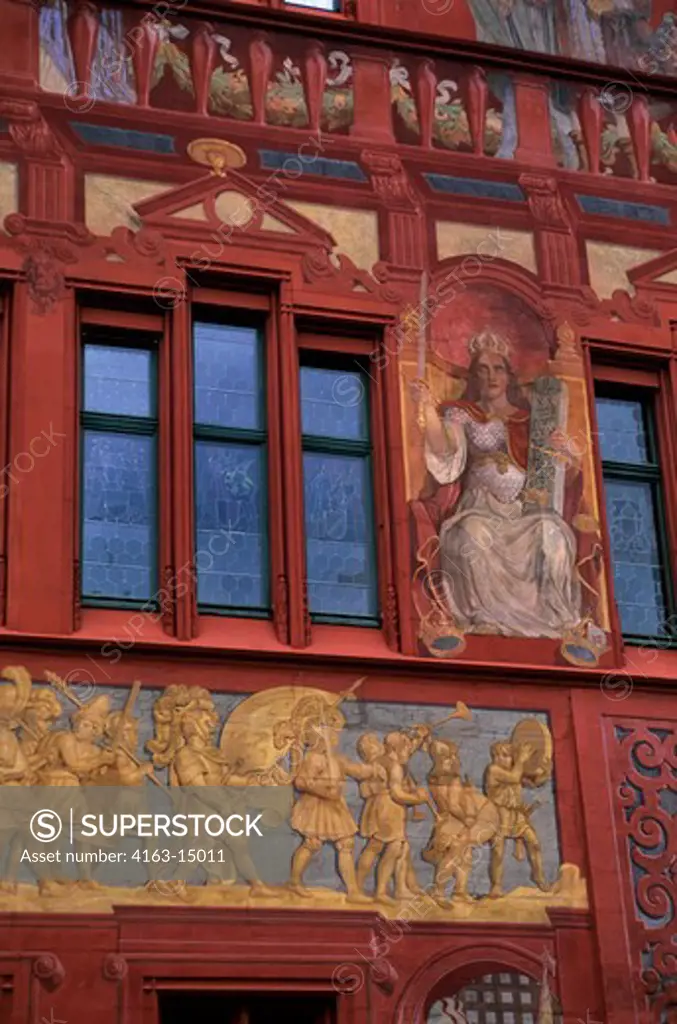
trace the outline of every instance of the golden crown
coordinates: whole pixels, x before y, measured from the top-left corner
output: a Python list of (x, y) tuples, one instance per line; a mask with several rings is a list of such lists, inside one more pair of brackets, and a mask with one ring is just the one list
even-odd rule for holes
[(468, 344), (468, 349), (471, 359), (485, 352), (490, 352), (501, 356), (507, 359), (510, 353), (510, 346), (506, 339), (490, 331), (486, 330), (478, 334), (471, 338)]

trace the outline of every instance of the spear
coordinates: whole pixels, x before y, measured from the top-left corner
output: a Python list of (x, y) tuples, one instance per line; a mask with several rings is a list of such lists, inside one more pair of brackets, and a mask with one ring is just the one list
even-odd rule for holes
[(366, 682), (368, 677), (359, 677), (348, 690), (340, 693), (333, 707), (337, 707), (346, 700), (347, 700)]
[(141, 687), (141, 681), (135, 680), (132, 685), (125, 707), (120, 717), (113, 740), (113, 749), (117, 749), (118, 747), (122, 747), (122, 741), (124, 733), (124, 728), (126, 724), (131, 718), (133, 709), (139, 694)]
[[(338, 767), (330, 749), (326, 733), (315, 727), (319, 734), (324, 745), (327, 758), (330, 781), (338, 781)], [(331, 706), (336, 709), (346, 700), (350, 698), (365, 681), (367, 677), (359, 677), (348, 690), (339, 694), (337, 698)], [(320, 723), (320, 726), (327, 724), (323, 714), (323, 719)]]
[[(135, 688), (137, 684), (135, 680), (117, 731), (114, 745), (111, 749), (120, 748), (137, 767), (141, 767), (143, 763), (127, 746), (118, 741), (118, 736), (121, 736), (121, 726), (127, 714), (128, 707), (131, 711), (130, 702), (132, 706), (136, 699)], [(85, 703), (75, 696), (64, 681), (56, 673), (45, 671), (45, 679), (59, 692), (79, 709), (86, 707)], [(147, 776), (158, 788), (171, 795), (169, 790), (153, 772)], [(137, 682), (139, 690), (141, 683)]]

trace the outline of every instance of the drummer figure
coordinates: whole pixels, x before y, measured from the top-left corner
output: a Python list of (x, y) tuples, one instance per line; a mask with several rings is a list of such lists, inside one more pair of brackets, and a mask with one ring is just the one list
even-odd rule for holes
[(531, 870), (531, 879), (542, 891), (547, 892), (550, 888), (545, 879), (540, 841), (530, 819), (531, 808), (525, 805), (522, 792), (523, 784), (532, 787), (542, 785), (550, 776), (551, 768), (548, 761), (532, 769), (530, 765), (538, 751), (532, 743), (517, 744), (507, 741), (500, 741), (491, 745), (491, 762), (485, 770), (484, 786), (486, 795), (498, 809), (499, 817), (498, 829), (492, 843), (490, 864), (491, 898), (500, 898), (503, 894), (503, 876), (505, 853), (505, 840), (512, 839), (517, 844), (524, 843)]

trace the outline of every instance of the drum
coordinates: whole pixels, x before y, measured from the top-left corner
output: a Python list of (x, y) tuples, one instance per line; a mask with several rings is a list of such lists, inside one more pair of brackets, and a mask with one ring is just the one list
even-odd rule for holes
[(546, 778), (539, 777), (539, 783), (544, 782), (549, 777), (552, 766), (552, 738), (549, 728), (545, 724), (534, 718), (527, 718), (519, 722), (513, 730), (510, 742), (515, 749), (528, 744), (535, 749), (524, 766), (524, 775), (527, 779), (535, 777), (545, 769), (549, 770)]

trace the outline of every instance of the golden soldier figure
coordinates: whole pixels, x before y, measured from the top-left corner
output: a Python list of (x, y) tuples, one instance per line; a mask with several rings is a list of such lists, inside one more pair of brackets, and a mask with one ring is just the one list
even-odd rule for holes
[[(36, 783), (39, 769), (44, 763), (44, 758), (38, 754), (38, 748), (54, 723), (62, 715), (62, 707), (56, 695), (48, 688), (37, 689), (32, 687), (31, 678), (24, 668), (10, 667), (3, 670), (2, 677), (14, 681), (18, 691), (23, 695), (16, 707), (13, 726), (21, 734), (12, 741), (14, 765), (9, 774), (2, 767), (2, 762), (6, 759), (0, 751), (0, 784), (27, 785)], [(15, 893), (21, 853), (24, 845), (23, 838), (26, 822), (12, 832), (7, 847), (6, 880), (0, 883), (0, 888)], [(3, 726), (0, 721), (0, 733)]]
[[(30, 760), (26, 755), (16, 734), (30, 697), (32, 681), (25, 669), (10, 667), (3, 669), (2, 676), (10, 685), (0, 685), (0, 786), (18, 787), (31, 784), (35, 778)], [(0, 892), (16, 892), (16, 879), (21, 831), (21, 816), (16, 807), (4, 807), (0, 821), (0, 864), (6, 859), (0, 879)]]
[(474, 847), (490, 841), (497, 831), (498, 814), (492, 803), (467, 780), (461, 781), (461, 767), (458, 747), (453, 741), (442, 739), (430, 740), (428, 751), (433, 763), (428, 776), (428, 784), (437, 808), (438, 815), (428, 846), (421, 856), (435, 866), (433, 897), (446, 906), (445, 884), (452, 879), (455, 883), (453, 899), (471, 902), (472, 898), (468, 892), (468, 882)]
[[(70, 729), (48, 732), (38, 743), (35, 756), (42, 764), (38, 769), (38, 785), (73, 789), (64, 794), (63, 800), (56, 809), (64, 820), (72, 810), (77, 821), (89, 809), (83, 791), (76, 788), (97, 781), (114, 761), (115, 755), (110, 749), (104, 749), (100, 745), (105, 733), (106, 722), (110, 713), (110, 703), (107, 696), (102, 695), (81, 706), (70, 716)], [(87, 860), (78, 862), (78, 876), (77, 885), (86, 889), (98, 889), (102, 887), (93, 879), (91, 865)], [(48, 879), (39, 881), (40, 892), (44, 894), (59, 894), (63, 885), (70, 886), (70, 881)], [(76, 839), (76, 848), (86, 850), (88, 844)]]
[(296, 706), (295, 719), (303, 718), (302, 740), (305, 752), (293, 782), (299, 795), (292, 812), (291, 825), (303, 838), (292, 859), (289, 887), (296, 895), (311, 896), (303, 882), (303, 875), (313, 857), (318, 853), (324, 843), (331, 843), (337, 849), (339, 873), (346, 887), (347, 899), (351, 902), (367, 902), (368, 898), (358, 888), (353, 857), (357, 826), (345, 800), (344, 787), (347, 776), (361, 781), (373, 778), (377, 767), (372, 764), (358, 764), (337, 751), (340, 735), (346, 721), (338, 707), (323, 699), (312, 697)]
[(105, 727), (110, 711), (110, 703), (107, 696), (100, 696), (81, 707), (71, 715), (71, 729), (47, 733), (36, 748), (36, 756), (44, 759), (45, 763), (39, 770), (38, 780), (40, 785), (61, 787), (76, 786), (90, 782), (105, 771), (106, 767), (114, 762), (115, 755), (111, 750), (102, 748), (100, 744), (105, 732)]
[(124, 711), (112, 712), (106, 724), (106, 735), (110, 742), (116, 758), (102, 779), (109, 785), (132, 787), (140, 786), (147, 777), (153, 773), (153, 765), (151, 761), (141, 762), (132, 754), (138, 748), (139, 720), (126, 715)]
[[(497, 832), (492, 845), (490, 866), (491, 898), (502, 896), (502, 885), (506, 839), (515, 840), (517, 858), (523, 845), (530, 863), (532, 881), (544, 892), (550, 891), (544, 875), (541, 844), (529, 817), (534, 807), (524, 804), (522, 786), (536, 787), (542, 785), (550, 778), (552, 770), (551, 741), (548, 730), (535, 720), (525, 720), (516, 727), (510, 741), (495, 742), (491, 747), (491, 763), (486, 767), (484, 785), (486, 795), (498, 810), (499, 819)], [(523, 736), (531, 736), (535, 742), (520, 742)]]
[(360, 820), (360, 834), (367, 842), (358, 860), (356, 876), (358, 888), (363, 891), (367, 879), (376, 861), (384, 850), (384, 842), (378, 837), (381, 831), (380, 818), (380, 810), (382, 806), (382, 795), (388, 791), (387, 773), (384, 764), (385, 748), (379, 737), (374, 732), (368, 732), (360, 736), (356, 745), (357, 751), (364, 764), (377, 765), (382, 769), (371, 778), (361, 782), (359, 788), (361, 797), (365, 800)]
[(9, 684), (0, 686), (0, 785), (10, 785), (14, 786), (28, 784), (33, 781), (30, 763), (16, 734), (22, 722), (22, 718), (30, 697), (32, 681), (25, 669), (9, 667), (3, 670), (1, 678)]
[[(219, 722), (218, 715), (209, 692), (198, 687), (170, 686), (153, 707), (156, 726), (156, 738), (148, 742), (148, 749), (153, 752), (155, 764), (161, 767), (169, 766), (170, 785), (174, 786), (193, 787), (223, 786), (233, 781), (228, 762), (214, 743), (214, 734)], [(249, 852), (247, 837), (229, 835), (217, 840), (229, 854), (236, 869), (249, 886), (250, 895), (256, 897), (275, 897), (277, 893), (263, 884), (259, 879)], [(212, 874), (211, 881), (224, 881)]]
[(63, 713), (62, 707), (55, 693), (49, 687), (44, 687), (33, 690), (21, 718), (21, 747), (24, 754), (35, 768), (37, 761), (37, 751), (41, 741), (50, 731), (55, 722)]
[(377, 870), (375, 898), (381, 902), (388, 903), (395, 902), (388, 892), (389, 883), (394, 879), (395, 899), (405, 899), (418, 889), (407, 838), (407, 809), (422, 804), (431, 804), (431, 798), (425, 789), (416, 786), (405, 768), (413, 754), (424, 741), (428, 732), (421, 726), (412, 735), (405, 732), (391, 732), (384, 738), (385, 754), (382, 763), (386, 771), (386, 784), (381, 792), (374, 797), (372, 842), (381, 844), (383, 850)]

